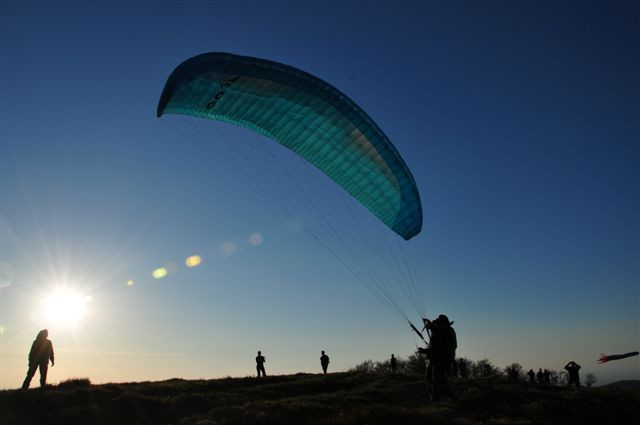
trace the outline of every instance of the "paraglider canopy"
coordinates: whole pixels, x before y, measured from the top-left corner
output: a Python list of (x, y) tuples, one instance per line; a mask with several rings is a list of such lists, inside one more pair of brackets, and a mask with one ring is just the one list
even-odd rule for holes
[(165, 85), (157, 109), (158, 118), (164, 114), (183, 114), (227, 122), (245, 127), (270, 138), (285, 146), (313, 164), (366, 207), (385, 224), (405, 239), (410, 239), (421, 231), (422, 223), (422, 211), (420, 199), (412, 174), (394, 146), (374, 121), (356, 104), (333, 86), (310, 74), (287, 65), (267, 60), (216, 52), (203, 54), (186, 60), (173, 71)]
[(618, 360), (622, 359), (639, 355), (639, 351), (633, 351), (635, 352), (630, 352), (623, 354), (617, 354), (609, 355), (601, 354), (597, 362), (600, 364), (605, 363), (609, 361)]

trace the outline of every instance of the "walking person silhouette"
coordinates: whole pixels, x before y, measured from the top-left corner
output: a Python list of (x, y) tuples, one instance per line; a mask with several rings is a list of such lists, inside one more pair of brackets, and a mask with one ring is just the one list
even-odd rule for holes
[(329, 356), (325, 354), (325, 351), (321, 351), (322, 356), (321, 354), (320, 360), (324, 375), (325, 373), (326, 375), (329, 362)]

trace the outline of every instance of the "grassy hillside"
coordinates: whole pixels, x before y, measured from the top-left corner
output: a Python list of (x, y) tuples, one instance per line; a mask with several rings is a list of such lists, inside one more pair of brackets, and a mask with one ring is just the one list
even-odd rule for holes
[(420, 376), (338, 373), (324, 376), (303, 374), (263, 378), (233, 378), (189, 381), (179, 379), (157, 382), (91, 385), (86, 381), (71, 381), (42, 390), (0, 391), (0, 425), (145, 424), (210, 425), (249, 424), (253, 425), (346, 424), (456, 424), (460, 425), (483, 424), (640, 424), (640, 391), (600, 388), (577, 390), (561, 387), (549, 387), (507, 382), (499, 379), (458, 381), (452, 385), (458, 397), (451, 401), (429, 402)]

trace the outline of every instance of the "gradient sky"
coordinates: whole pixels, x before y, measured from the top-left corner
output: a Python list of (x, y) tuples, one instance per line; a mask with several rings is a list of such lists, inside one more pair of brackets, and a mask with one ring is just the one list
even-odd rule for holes
[[(445, 312), (455, 323), (460, 355), (476, 360), (488, 358), (500, 368), (517, 361), (527, 368), (560, 369), (573, 359), (603, 382), (640, 378), (639, 358), (597, 366), (598, 354), (640, 350), (639, 271), (640, 10), (637, 2), (605, 1), (247, 2), (73, 2), (3, 1), (0, 7), (0, 105), (1, 181), (0, 388), (18, 388), (26, 372), (28, 348), (39, 329), (48, 328), (58, 356), (49, 381), (88, 376), (93, 383), (252, 375), (256, 350), (265, 353), (267, 373), (319, 372), (320, 349), (331, 355), (331, 371), (345, 370), (367, 359), (384, 360), (392, 353), (404, 357), (416, 349), (413, 334), (306, 231), (299, 217), (282, 212), (272, 202), (284, 189), (262, 196), (242, 174), (200, 144), (231, 149), (230, 143), (274, 143), (216, 123), (197, 123), (217, 140), (188, 142), (181, 136), (180, 117), (155, 117), (155, 108), (166, 79), (177, 64), (202, 52), (221, 51), (275, 60), (308, 71), (340, 89), (362, 107), (389, 136), (414, 174), (424, 205), (424, 231), (408, 243), (430, 318)], [(72, 328), (44, 318), (41, 302), (57, 285), (73, 288), (87, 298), (87, 315)], [(203, 263), (188, 269), (183, 260), (199, 254)], [(154, 280), (152, 270), (168, 267), (168, 276)], [(329, 210), (326, 217), (337, 221), (341, 211)], [(368, 264), (380, 262), (372, 253)]]

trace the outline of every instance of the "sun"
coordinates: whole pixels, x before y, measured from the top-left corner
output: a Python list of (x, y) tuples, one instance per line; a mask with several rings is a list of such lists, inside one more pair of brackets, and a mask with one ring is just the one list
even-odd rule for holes
[(86, 315), (88, 307), (91, 297), (69, 288), (57, 288), (42, 299), (42, 311), (44, 319), (49, 323), (67, 327), (74, 327), (78, 325)]

